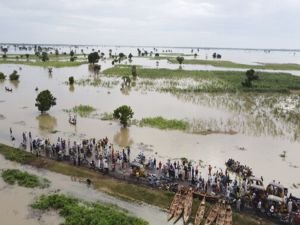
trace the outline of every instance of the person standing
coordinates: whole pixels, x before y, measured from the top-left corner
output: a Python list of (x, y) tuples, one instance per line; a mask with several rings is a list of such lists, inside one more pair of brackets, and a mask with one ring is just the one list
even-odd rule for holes
[(236, 205), (237, 211), (241, 211), (241, 200), (239, 197), (236, 203)]
[(261, 213), (261, 211), (262, 203), (260, 199), (257, 205), (257, 213)]

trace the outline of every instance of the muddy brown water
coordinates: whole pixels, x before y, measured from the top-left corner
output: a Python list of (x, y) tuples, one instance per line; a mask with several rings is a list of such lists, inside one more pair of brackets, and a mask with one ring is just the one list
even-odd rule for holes
[[(289, 187), (292, 193), (300, 195), (300, 190), (291, 187), (300, 182), (299, 142), (291, 141), (288, 132), (284, 133), (280, 136), (274, 136), (269, 133), (261, 135), (255, 132), (243, 132), (244, 120), (236, 124), (233, 128), (240, 132), (236, 135), (214, 134), (205, 136), (177, 131), (165, 131), (152, 128), (132, 126), (126, 129), (121, 129), (119, 123), (78, 117), (78, 125), (74, 127), (68, 123), (68, 114), (62, 111), (80, 104), (91, 105), (97, 109), (97, 113), (111, 112), (120, 105), (127, 104), (131, 106), (135, 113), (134, 117), (138, 119), (144, 117), (161, 116), (169, 118), (187, 119), (191, 121), (199, 119), (206, 121), (213, 120), (226, 121), (230, 119), (238, 119), (244, 116), (243, 112), (236, 112), (224, 107), (220, 107), (213, 104), (204, 104), (200, 102), (194, 102), (184, 98), (177, 97), (169, 93), (163, 93), (152, 91), (133, 90), (127, 95), (121, 94), (120, 85), (111, 88), (74, 85), (74, 90), (70, 90), (64, 82), (71, 76), (80, 79), (92, 78), (87, 65), (77, 67), (54, 69), (53, 74), (49, 75), (47, 69), (29, 66), (9, 65), (0, 65), (0, 71), (9, 74), (16, 68), (21, 75), (19, 83), (14, 84), (7, 80), (0, 83), (0, 114), (2, 115), (0, 133), (0, 141), (7, 144), (18, 146), (21, 140), (21, 133), (31, 131), (34, 136), (40, 136), (50, 138), (53, 142), (58, 136), (75, 140), (94, 137), (99, 138), (107, 136), (120, 150), (123, 146), (132, 145), (133, 154), (137, 154), (141, 151), (145, 151), (148, 156), (157, 157), (161, 160), (176, 159), (183, 157), (194, 160), (194, 166), (201, 160), (218, 168), (224, 168), (224, 162), (229, 158), (233, 158), (252, 167), (256, 176), (263, 176), (266, 182), (276, 180)], [(40, 115), (34, 105), (37, 94), (35, 86), (40, 90), (49, 89), (57, 99), (57, 105), (44, 115)], [(9, 130), (11, 126), (17, 139), (15, 143), (11, 143), (9, 139)], [(12, 93), (4, 92), (5, 85), (14, 89)], [(279, 156), (283, 151), (287, 151), (285, 160)], [(254, 129), (254, 123), (249, 122), (248, 130)], [(108, 62), (101, 67), (104, 69), (110, 66)], [(201, 172), (206, 175), (207, 168), (203, 168)], [(281, 123), (279, 127), (284, 127), (285, 123)], [(246, 151), (238, 150), (242, 146)], [(214, 101), (214, 97), (207, 97)], [(264, 124), (259, 125), (264, 129)], [(54, 135), (51, 131), (57, 131)]]

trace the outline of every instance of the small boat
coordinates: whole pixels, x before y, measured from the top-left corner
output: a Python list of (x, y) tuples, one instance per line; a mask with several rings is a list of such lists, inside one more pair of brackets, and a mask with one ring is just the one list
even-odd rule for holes
[(203, 219), (205, 212), (205, 198), (204, 196), (198, 208), (195, 219), (194, 224), (196, 225), (200, 225)]
[(177, 206), (181, 196), (180, 192), (178, 191), (175, 195), (170, 206), (168, 218), (168, 221), (174, 216), (176, 209)]
[(230, 205), (229, 204), (226, 208), (226, 213), (224, 225), (232, 225), (232, 210)]
[(225, 221), (226, 213), (226, 209), (224, 204), (223, 203), (220, 207), (220, 209), (217, 217), (216, 224), (217, 225), (224, 225)]
[(174, 224), (181, 218), (184, 208), (184, 202), (185, 196), (183, 195), (182, 194), (179, 200), (177, 206), (176, 204), (176, 209), (174, 215)]
[(184, 202), (184, 215), (183, 213), (184, 224), (188, 224), (187, 223), (191, 214), (192, 209), (193, 197), (193, 191), (191, 188), (188, 192), (188, 193)]
[(216, 219), (218, 215), (220, 207), (219, 203), (216, 203), (212, 208), (210, 211), (208, 216), (205, 221), (205, 225), (211, 225)]
[(204, 196), (207, 202), (215, 202), (220, 201), (218, 200), (222, 197), (219, 195), (213, 195), (202, 192), (194, 192), (194, 196), (198, 198), (203, 198)]

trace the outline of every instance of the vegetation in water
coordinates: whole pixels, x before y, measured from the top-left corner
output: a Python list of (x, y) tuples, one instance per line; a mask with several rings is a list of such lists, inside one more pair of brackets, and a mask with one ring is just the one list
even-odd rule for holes
[(139, 125), (142, 126), (149, 126), (161, 129), (167, 129), (178, 130), (182, 130), (184, 131), (188, 129), (189, 128), (189, 124), (187, 121), (174, 119), (166, 119), (162, 117), (154, 117), (150, 118), (144, 118), (140, 121)]
[(3, 74), (5, 73), (0, 72), (0, 80), (3, 80), (7, 77)]
[[(285, 73), (273, 73), (261, 72), (257, 73), (259, 80), (254, 83), (251, 88), (241, 86), (241, 81), (244, 80), (245, 72), (239, 71), (191, 71), (181, 70), (159, 69), (137, 68), (137, 72), (141, 78), (162, 79), (162, 78), (169, 79), (176, 79), (191, 78), (197, 82), (197, 85), (189, 88), (181, 88), (175, 86), (166, 90), (166, 91), (177, 92), (235, 92), (239, 91), (248, 92), (289, 92), (293, 90), (300, 90), (300, 77)], [(116, 66), (103, 71), (103, 73), (108, 76), (130, 76), (131, 72), (131, 68), (120, 66)]]
[(49, 67), (61, 68), (64, 67), (71, 67), (78, 66), (88, 63), (85, 61), (61, 61), (57, 59), (53, 58), (51, 61), (51, 59), (47, 61), (44, 62), (40, 60), (28, 61), (27, 60), (25, 61), (9, 59), (0, 59), (0, 64), (13, 64), (28, 65), (32, 66)]
[(91, 106), (87, 105), (81, 105), (81, 104), (78, 106), (74, 106), (72, 110), (74, 113), (78, 113), (81, 117), (88, 117), (91, 113), (95, 111), (96, 109)]
[(114, 113), (110, 113), (104, 112), (106, 113), (101, 114), (100, 119), (105, 121), (106, 120), (113, 120), (114, 119), (113, 114)]
[[(185, 64), (204, 65), (209, 65), (217, 67), (231, 68), (250, 69), (258, 69), (279, 70), (300, 70), (300, 64), (288, 63), (281, 63), (283, 64), (277, 63), (258, 63), (258, 65), (252, 65), (236, 63), (231, 61), (219, 60), (211, 60), (191, 59), (185, 59), (184, 62)], [(177, 59), (174, 57), (165, 57), (161, 56), (163, 57), (159, 57), (159, 59), (165, 59), (174, 64), (178, 63)], [(156, 60), (158, 59), (156, 58), (152, 58)]]
[(70, 76), (68, 80), (69, 80), (69, 85), (73, 85), (75, 81), (73, 76)]
[(128, 124), (130, 120), (133, 117), (134, 113), (131, 108), (130, 106), (124, 105), (123, 105), (114, 110), (113, 114), (113, 118), (116, 119), (118, 119), (123, 126), (126, 127)]
[(43, 210), (57, 210), (61, 216), (65, 218), (65, 222), (61, 225), (85, 225), (89, 224), (98, 225), (114, 225), (118, 224), (127, 225), (144, 225), (149, 224), (143, 220), (129, 215), (115, 206), (96, 203), (89, 203), (80, 201), (77, 199), (63, 195), (53, 194), (55, 195), (43, 196), (32, 205), (33, 208)]
[(42, 112), (41, 113), (48, 111), (52, 106), (56, 105), (56, 99), (49, 90), (45, 90), (41, 92), (40, 92), (37, 97), (35, 106), (39, 108), (37, 109)]
[(14, 70), (12, 74), (9, 75), (9, 78), (11, 81), (15, 81), (19, 80), (19, 76), (16, 70)]
[(30, 174), (26, 172), (23, 172), (17, 169), (9, 169), (2, 171), (2, 177), (5, 182), (11, 185), (13, 185), (16, 183), (20, 186), (31, 188), (39, 187), (40, 188), (44, 188), (49, 187), (50, 183), (50, 181), (44, 178), (39, 178), (38, 176)]

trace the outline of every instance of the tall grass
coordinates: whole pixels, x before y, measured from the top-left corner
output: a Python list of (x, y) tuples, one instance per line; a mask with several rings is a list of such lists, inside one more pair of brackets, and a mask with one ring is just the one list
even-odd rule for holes
[[(259, 80), (253, 82), (253, 86), (250, 88), (243, 87), (241, 83), (245, 78), (245, 72), (237, 71), (191, 71), (181, 70), (159, 69), (137, 68), (138, 77), (145, 78), (158, 79), (163, 78), (174, 79), (191, 78), (199, 82), (199, 86), (191, 89), (189, 88), (182, 89), (175, 86), (166, 90), (166, 91), (183, 92), (234, 92), (238, 91), (249, 92), (288, 92), (292, 90), (300, 90), (300, 78), (287, 73), (276, 73), (258, 72)], [(108, 76), (123, 76), (130, 75), (131, 71), (128, 67), (116, 66), (102, 72)]]
[(154, 117), (150, 118), (144, 118), (140, 121), (139, 125), (142, 126), (147, 126), (163, 129), (182, 130), (184, 131), (188, 129), (189, 128), (189, 124), (187, 121), (174, 119), (166, 119), (162, 117)]
[[(183, 64), (203, 65), (209, 65), (217, 67), (231, 68), (250, 69), (258, 69), (279, 70), (300, 70), (300, 64), (288, 63), (281, 64), (271, 63), (261, 63), (258, 65), (251, 65), (236, 63), (231, 61), (217, 60), (210, 60), (190, 59), (185, 59)], [(161, 59), (166, 59), (171, 63), (178, 64), (176, 58), (172, 57), (164, 57)]]

